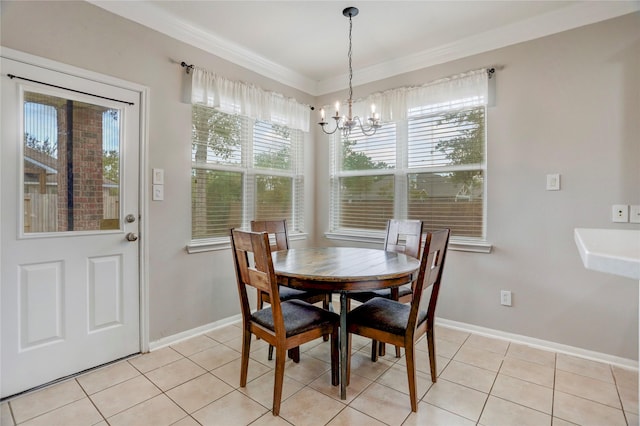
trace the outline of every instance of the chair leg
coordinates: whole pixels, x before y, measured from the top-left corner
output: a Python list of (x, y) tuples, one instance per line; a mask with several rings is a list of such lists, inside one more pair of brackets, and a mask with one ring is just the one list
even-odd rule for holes
[[(288, 357), (294, 361), (294, 362), (298, 363), (300, 358), (299, 351), (299, 347), (298, 347), (290, 349), (287, 353), (288, 353)], [(268, 359), (270, 362), (273, 358), (273, 353), (274, 347), (273, 345), (269, 345), (268, 352)]]
[(288, 350), (288, 354), (289, 358), (293, 360), (294, 363), (299, 363), (300, 359), (300, 350), (299, 346)]
[(332, 386), (339, 386), (339, 334), (338, 327), (335, 327), (331, 335), (331, 366)]
[(251, 333), (246, 328), (243, 332), (242, 352), (241, 361), (241, 369), (240, 386), (245, 388), (247, 381), (248, 368), (251, 338)]
[(415, 352), (415, 348), (413, 344), (412, 344), (405, 348), (406, 365), (408, 380), (411, 408), (413, 412), (417, 412), (417, 402), (416, 379)]
[(352, 355), (351, 350), (352, 352), (352, 337), (351, 333), (347, 333), (347, 359), (346, 380), (346, 384), (349, 385), (350, 381), (351, 356)]
[[(386, 354), (386, 347), (385, 343), (380, 342), (378, 352), (379, 356), (385, 356)], [(396, 358), (400, 358), (401, 356), (401, 348), (400, 346), (396, 346), (395, 349), (395, 354)]]
[(435, 351), (435, 341), (433, 331), (428, 329), (426, 334), (428, 347), (428, 351), (430, 364), (430, 369), (432, 381), (434, 384), (437, 380), (436, 358)]
[[(378, 358), (379, 351), (378, 350), (378, 341), (372, 339), (371, 362), (376, 362)], [(384, 345), (384, 343), (380, 343), (380, 345)]]
[(282, 392), (284, 377), (284, 369), (286, 357), (286, 351), (283, 346), (278, 346), (276, 349), (275, 373), (272, 414), (278, 417), (281, 403)]

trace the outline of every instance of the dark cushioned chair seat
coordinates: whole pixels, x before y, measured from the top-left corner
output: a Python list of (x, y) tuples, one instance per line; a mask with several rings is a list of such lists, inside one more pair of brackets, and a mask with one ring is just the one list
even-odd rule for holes
[[(291, 300), (281, 303), (281, 308), (286, 330), (286, 336), (288, 337), (296, 335), (312, 329), (324, 324), (332, 323), (339, 320), (338, 314), (327, 311), (300, 300)], [(252, 316), (255, 322), (270, 330), (274, 330), (273, 315), (271, 311), (271, 307), (256, 311)]]
[[(356, 300), (363, 303), (375, 297), (380, 297), (390, 299), (391, 297), (391, 289), (381, 289), (377, 290), (362, 292), (355, 292), (349, 293), (349, 297), (354, 300)], [(410, 284), (406, 284), (398, 288), (398, 297), (401, 298), (412, 293), (412, 289)]]
[(303, 299), (315, 293), (310, 292), (296, 289), (284, 286), (279, 286), (279, 295), (281, 301), (285, 301), (295, 299)]
[[(368, 301), (349, 312), (347, 316), (347, 323), (360, 324), (397, 335), (404, 335), (406, 331), (411, 305), (402, 303), (384, 298), (377, 297)], [(426, 320), (427, 316), (427, 312), (422, 310), (418, 314), (418, 325)]]

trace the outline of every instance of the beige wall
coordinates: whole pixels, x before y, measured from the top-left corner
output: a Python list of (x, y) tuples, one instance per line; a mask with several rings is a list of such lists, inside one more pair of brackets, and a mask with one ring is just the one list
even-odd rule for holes
[[(640, 146), (638, 139), (640, 132), (640, 14), (636, 14), (414, 72), (353, 89), (357, 94), (427, 81), (479, 67), (494, 65), (505, 67), (497, 73), (497, 102), (488, 112), (488, 240), (495, 246), (491, 254), (450, 252), (438, 313), (442, 318), (518, 334), (630, 359), (638, 358), (638, 282), (583, 269), (572, 237), (575, 226), (638, 229), (638, 225), (614, 225), (608, 220), (611, 203), (640, 204)], [(0, 42), (3, 46), (150, 86), (149, 168), (165, 168), (165, 202), (149, 202), (149, 275), (150, 337), (153, 342), (239, 313), (230, 253), (225, 250), (188, 255), (185, 249), (190, 237), (190, 105), (182, 101), (185, 75), (177, 63), (184, 60), (212, 70), (229, 78), (252, 82), (314, 105), (333, 100), (337, 96), (312, 97), (83, 2), (2, 2)], [(334, 244), (324, 238), (328, 216), (326, 140), (315, 131), (309, 137), (306, 220), (310, 244)], [(548, 192), (544, 190), (546, 173), (562, 174), (562, 191)], [(499, 306), (499, 290), (513, 291), (513, 308)]]

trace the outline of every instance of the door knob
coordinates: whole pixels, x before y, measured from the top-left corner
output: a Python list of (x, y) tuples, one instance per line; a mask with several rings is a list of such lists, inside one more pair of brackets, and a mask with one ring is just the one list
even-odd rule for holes
[(130, 232), (126, 234), (126, 240), (132, 242), (136, 241), (138, 238), (138, 237), (135, 233), (131, 232)]

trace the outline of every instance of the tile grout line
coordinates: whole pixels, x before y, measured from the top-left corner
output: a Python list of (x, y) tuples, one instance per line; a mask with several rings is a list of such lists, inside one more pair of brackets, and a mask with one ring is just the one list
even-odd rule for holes
[(507, 348), (506, 348), (499, 366), (489, 391), (487, 393), (487, 398), (486, 398), (481, 411), (480, 412), (479, 416), (476, 422), (476, 424), (480, 424), (480, 420), (486, 408), (489, 398), (497, 380), (503, 365), (505, 359), (507, 355), (509, 347), (511, 346), (511, 343), (508, 343)]
[(102, 412), (96, 405), (94, 401), (92, 400), (90, 396), (86, 390), (77, 379), (78, 379), (79, 376), (74, 378), (74, 380), (76, 383), (80, 388), (85, 395), (85, 396), (99, 414), (101, 416), (102, 420), (108, 423), (106, 418)]
[(617, 378), (614, 372), (613, 367), (612, 365), (609, 365), (611, 375), (612, 375), (614, 382), (614, 384), (619, 401), (623, 416), (627, 425), (629, 425), (629, 419), (627, 418), (627, 414), (623, 403), (622, 398), (617, 381)]
[(557, 370), (558, 360), (557, 354), (558, 353), (554, 354), (554, 359), (553, 380), (552, 396), (551, 411), (551, 415), (552, 423), (553, 423), (555, 407), (556, 384), (557, 377), (557, 373), (558, 369)]

